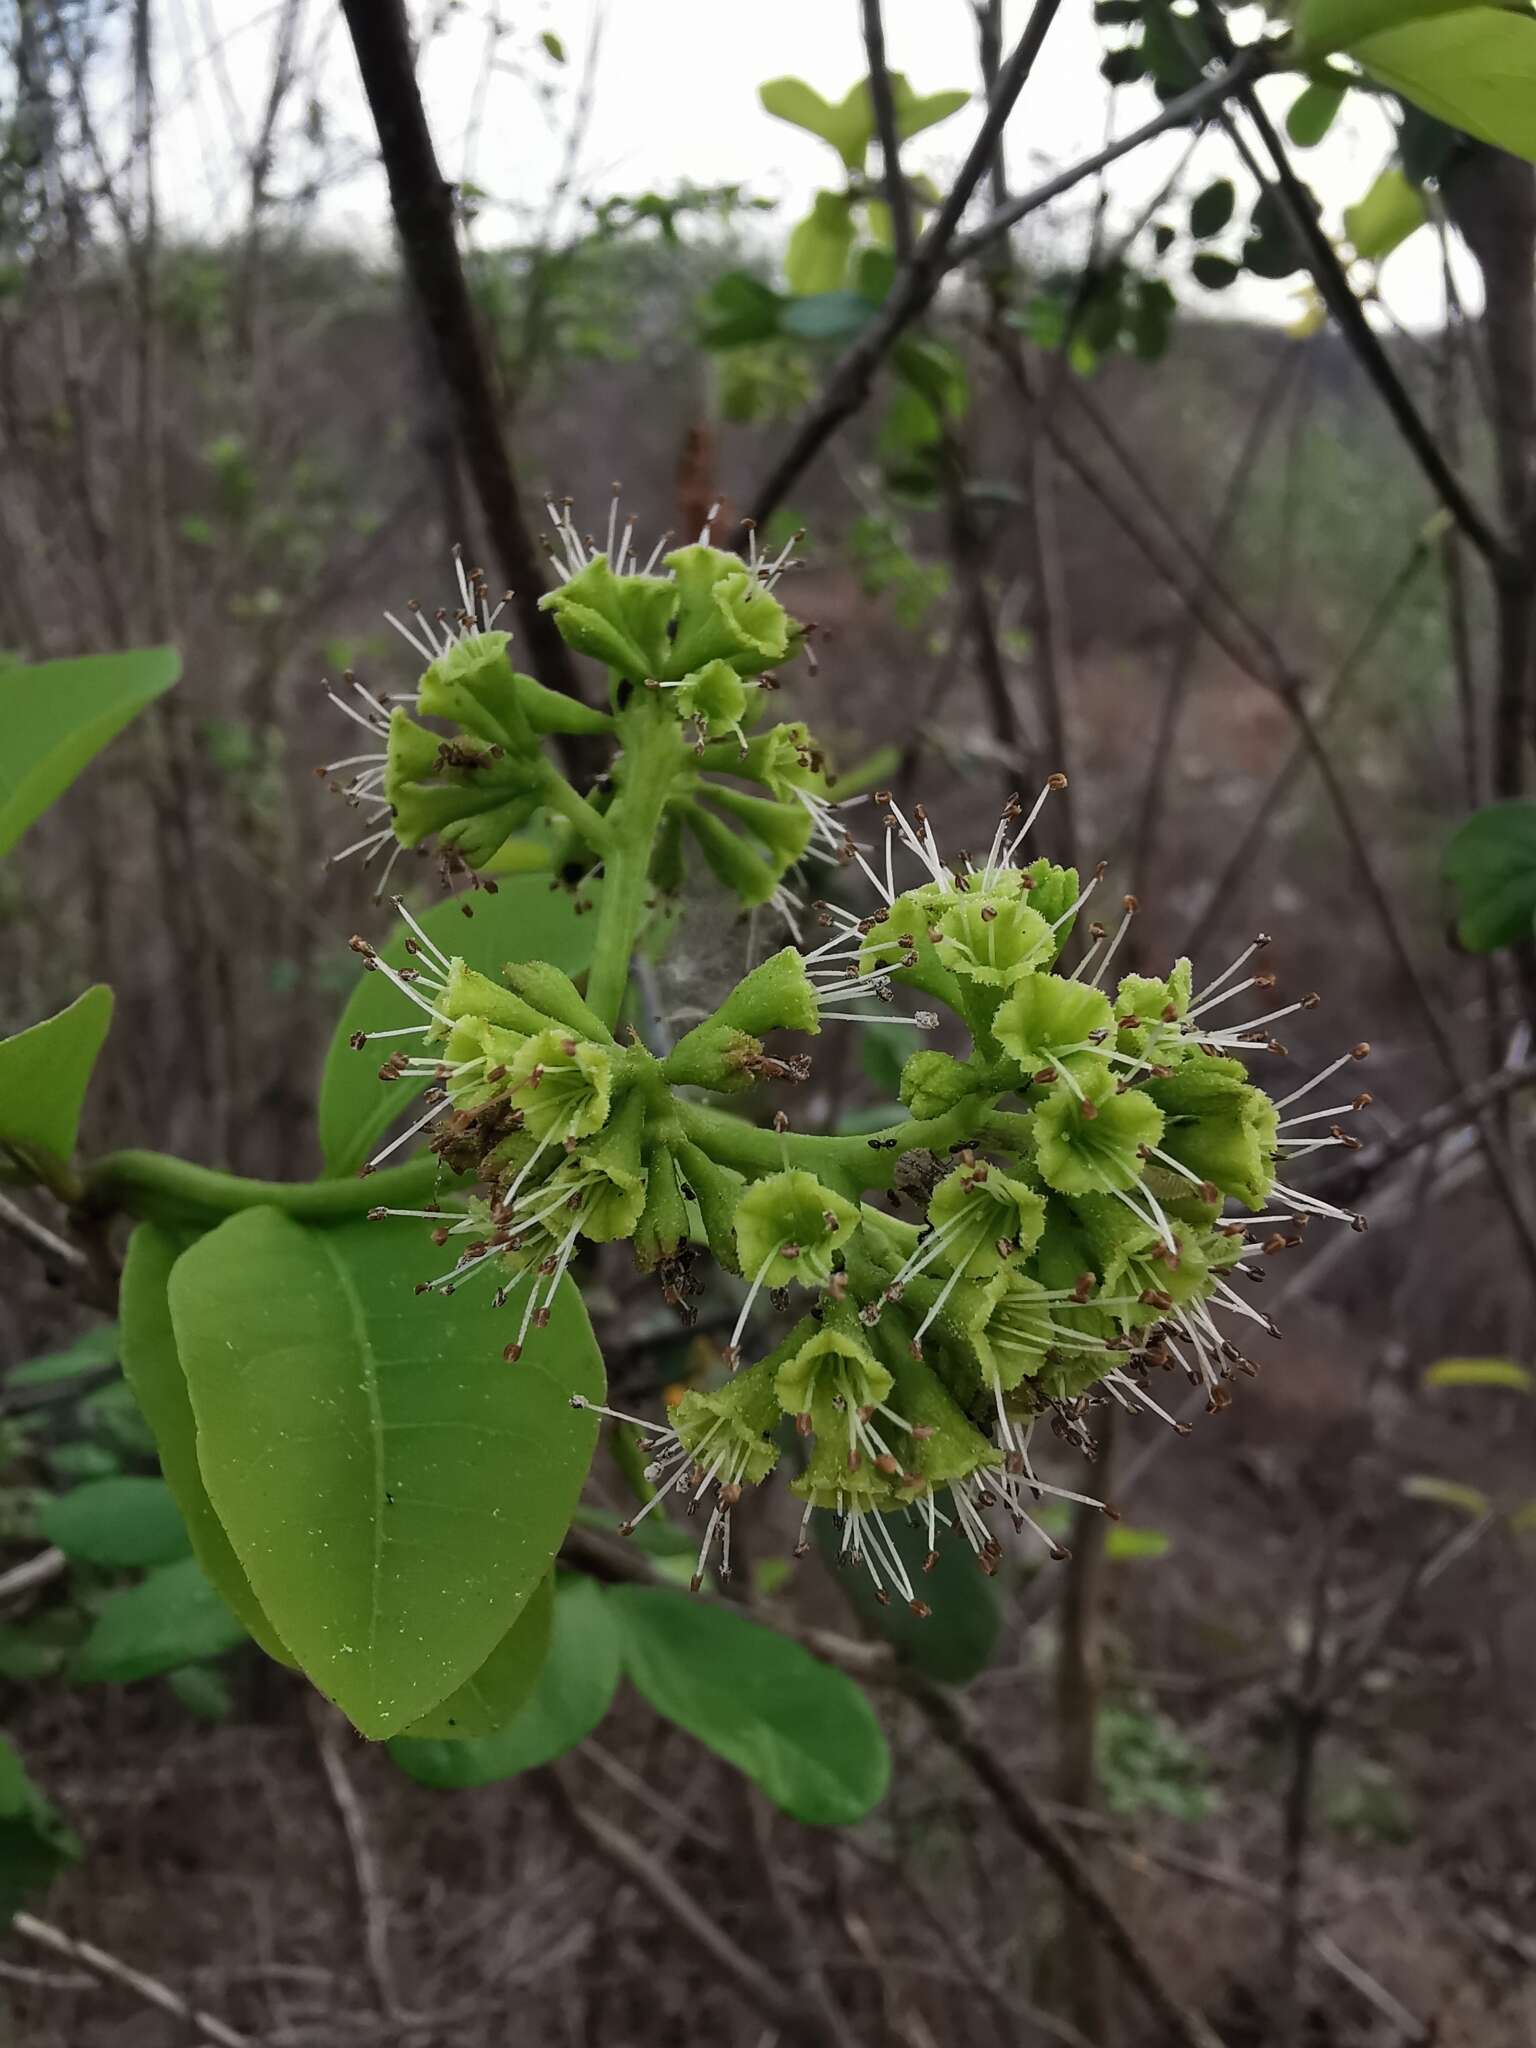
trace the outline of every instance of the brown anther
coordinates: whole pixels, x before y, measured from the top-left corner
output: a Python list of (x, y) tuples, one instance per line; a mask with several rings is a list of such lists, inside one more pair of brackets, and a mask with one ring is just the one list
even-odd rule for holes
[(1301, 1009), (1310, 1011), (1320, 1007), (1322, 998), (1318, 992), (1310, 992), (1301, 999)]
[(1355, 1214), (1351, 1219), (1351, 1229), (1359, 1234), (1363, 1234), (1368, 1228), (1367, 1218), (1362, 1214)]
[(922, 1619), (931, 1618), (932, 1610), (928, 1604), (914, 1598), (909, 1603), (909, 1611), (916, 1617)]
[(1048, 776), (1046, 786), (1054, 792), (1060, 792), (1068, 788), (1068, 776), (1064, 773), (1057, 771)]
[(1088, 1301), (1092, 1295), (1097, 1284), (1097, 1277), (1091, 1272), (1086, 1271), (1078, 1275), (1072, 1290), (1073, 1299), (1080, 1304)]
[(1370, 1055), (1371, 1048), (1369, 1042), (1362, 1041), (1351, 1048), (1350, 1057), (1355, 1060), (1362, 1060)]
[(741, 1499), (743, 1490), (738, 1482), (727, 1482), (719, 1486), (717, 1493), (718, 1501), (723, 1508), (729, 1508), (737, 1504)]
[(1080, 1104), (1080, 1113), (1084, 1121), (1089, 1121), (1097, 1119), (1099, 1112), (1097, 1105), (1085, 1097)]
[[(515, 1341), (505, 1346), (502, 1354), (505, 1361), (515, 1363), (521, 1358), (523, 1346)], [(627, 1532), (621, 1526), (621, 1534)]]
[(790, 1129), (790, 1121), (786, 1113), (782, 1109), (775, 1112), (772, 1122), (772, 1127), (776, 1134), (782, 1135)]

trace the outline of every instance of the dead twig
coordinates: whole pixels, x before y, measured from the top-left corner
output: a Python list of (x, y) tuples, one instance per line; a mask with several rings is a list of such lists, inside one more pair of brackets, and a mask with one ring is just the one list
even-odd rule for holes
[(59, 1928), (20, 1911), (10, 1921), (13, 1933), (83, 1968), (95, 1977), (124, 1987), (190, 2029), (201, 2040), (217, 2044), (217, 2048), (257, 2048), (251, 2038), (234, 2030), (221, 2020), (194, 2007), (169, 1986), (87, 1942), (72, 1937)]
[(308, 1703), (320, 1761), (347, 1840), (362, 1913), (365, 1955), (381, 2009), (394, 2022), (405, 2017), (389, 1944), (389, 1904), (381, 1879), (367, 1818), (349, 1775), (342, 1750), (344, 1722), (318, 1695), (310, 1695)]

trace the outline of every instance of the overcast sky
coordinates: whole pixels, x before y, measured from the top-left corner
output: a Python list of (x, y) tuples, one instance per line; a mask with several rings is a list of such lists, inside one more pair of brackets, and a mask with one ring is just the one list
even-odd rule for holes
[[(536, 209), (559, 175), (572, 87), (583, 68), (596, 10), (603, 16), (592, 113), (581, 168), (581, 188), (595, 194), (736, 181), (782, 206), (777, 219), (789, 226), (819, 185), (839, 182), (839, 162), (823, 143), (765, 115), (756, 98), (760, 82), (794, 73), (834, 100), (865, 72), (857, 0), (592, 0), (552, 0), (494, 9), (477, 0), (454, 9), (426, 47), (422, 83), (446, 173), (464, 176), (469, 133), (478, 132), (469, 171), (493, 198)], [(167, 203), (191, 220), (220, 216), (244, 182), (228, 136), (254, 133), (270, 69), (276, 7), (271, 0), (163, 0), (161, 126)], [(1102, 44), (1089, 0), (1066, 0), (1008, 131), (1011, 174), (1017, 187), (1102, 146), (1110, 117), (1121, 134), (1145, 121), (1158, 105), (1145, 85), (1119, 91), (1112, 112), (1096, 67)], [(301, 48), (331, 132), (356, 139), (355, 168), (329, 188), (321, 213), (328, 226), (375, 244), (387, 223), (383, 176), (367, 161), (372, 139), (347, 41), (333, 0), (307, 0)], [(975, 43), (970, 0), (885, 0), (888, 59), (922, 92), (975, 85)], [(1318, 149), (1297, 155), (1336, 231), (1343, 207), (1361, 195), (1383, 162), (1391, 139), (1383, 110), (1363, 96)], [(1396, 315), (1416, 326), (1437, 322), (1443, 302), (1435, 237), (1425, 230), (1387, 261), (1382, 290)], [(1177, 161), (1187, 137), (1161, 138), (1113, 170), (1117, 217), (1129, 222)], [(910, 163), (942, 177), (961, 157), (980, 114), (976, 103), (910, 145)], [(1243, 281), (1221, 306), (1275, 319), (1291, 314), (1296, 285)], [(1189, 173), (1191, 191), (1229, 170), (1246, 185), (1224, 135), (1207, 132)], [(1266, 83), (1266, 99), (1281, 114), (1300, 88), (1294, 79)], [(535, 45), (543, 27), (559, 35), (569, 61), (557, 67)], [(507, 30), (487, 71), (487, 18), (497, 12)], [(1093, 189), (1087, 185), (1055, 216), (1070, 227)], [(1004, 26), (1015, 34), (1028, 11), (1027, 0), (1008, 0)], [(489, 210), (480, 232), (494, 239), (499, 221)], [(540, 105), (541, 80), (556, 90), (550, 105)]]

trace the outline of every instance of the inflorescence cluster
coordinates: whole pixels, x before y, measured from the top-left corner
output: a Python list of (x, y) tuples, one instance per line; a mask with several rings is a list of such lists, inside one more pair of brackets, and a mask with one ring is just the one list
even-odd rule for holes
[[(428, 1085), (425, 1112), (374, 1164), (420, 1133), (473, 1194), (413, 1211), (456, 1256), (423, 1290), (486, 1284), (519, 1318), (505, 1356), (516, 1361), (583, 1243), (627, 1241), (686, 1317), (701, 1245), (744, 1287), (719, 1386), (685, 1392), (662, 1429), (643, 1421), (655, 1490), (635, 1522), (672, 1494), (707, 1514), (698, 1574), (715, 1551), (728, 1573), (732, 1507), (786, 1458), (805, 1513), (837, 1517), (839, 1554), (925, 1613), (888, 1518), (915, 1518), (933, 1555), (941, 1528), (955, 1528), (990, 1572), (1007, 1522), (1061, 1548), (1028, 1512), (1044, 1495), (1102, 1505), (1041, 1478), (1030, 1453), (1038, 1423), (1086, 1450), (1094, 1403), (1147, 1411), (1179, 1430), (1165, 1386), (1181, 1375), (1221, 1407), (1251, 1331), (1276, 1332), (1245, 1292), (1263, 1273), (1252, 1257), (1297, 1244), (1309, 1217), (1362, 1221), (1292, 1183), (1296, 1165), (1321, 1148), (1356, 1144), (1339, 1122), (1368, 1095), (1312, 1107), (1316, 1091), (1369, 1050), (1358, 1044), (1276, 1102), (1248, 1077), (1247, 1058), (1283, 1052), (1273, 1028), (1319, 999), (1269, 1005), (1261, 935), (1202, 987), (1182, 958), (1165, 976), (1113, 972), (1138, 908), (1128, 897), (1109, 926), (1089, 919), (1101, 879), (1029, 854), (1030, 832), (1061, 775), (1027, 809), (1010, 799), (983, 854), (944, 858), (927, 815), (878, 790), (862, 812), (836, 802), (823, 753), (801, 723), (762, 724), (776, 675), (806, 637), (773, 594), (790, 554), (741, 559), (701, 541), (639, 563), (614, 501), (605, 542), (579, 539), (566, 508), (551, 508), (561, 584), (544, 599), (568, 644), (610, 670), (610, 709), (592, 711), (514, 671), (483, 578), (460, 569), (460, 606), (399, 627), (427, 664), (410, 710), (364, 691), (344, 707), (386, 742), (376, 757), (349, 759), (351, 801), (377, 806), (366, 851), (436, 842), (481, 871), (542, 813), (562, 833), (557, 868), (599, 880), (595, 960), (584, 989), (547, 962), (512, 962), (495, 981), (441, 950), (409, 916), (411, 967), (397, 972), (362, 938), (352, 944), (421, 1013), (380, 1071)], [(632, 951), (648, 911), (680, 881), (685, 834), (743, 905), (777, 904), (796, 940), (761, 963), (667, 1053), (652, 1053), (621, 1015)], [(907, 1121), (872, 1136), (815, 1136), (749, 1123), (710, 1100), (808, 1074), (807, 1041), (830, 1019), (887, 1017), (893, 1007), (930, 1029), (948, 1012), (969, 1051), (917, 1050), (900, 1076)], [(570, 787), (546, 747), (550, 734), (610, 735), (618, 751), (586, 797)], [(753, 1312), (764, 1297), (800, 1318), (774, 1349), (753, 1356)], [(813, 858), (841, 877), (814, 901), (799, 876)]]

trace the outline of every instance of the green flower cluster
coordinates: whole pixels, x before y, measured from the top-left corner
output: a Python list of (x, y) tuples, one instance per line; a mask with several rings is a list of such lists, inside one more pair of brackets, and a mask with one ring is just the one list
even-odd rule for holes
[[(1241, 1290), (1260, 1275), (1244, 1253), (1292, 1244), (1309, 1215), (1358, 1220), (1278, 1178), (1286, 1159), (1352, 1141), (1332, 1120), (1369, 1098), (1282, 1119), (1282, 1111), (1368, 1048), (1356, 1047), (1278, 1105), (1250, 1080), (1242, 1055), (1279, 1048), (1270, 1028), (1314, 996), (1232, 1024), (1228, 1005), (1274, 981), (1253, 965), (1262, 937), (1200, 991), (1186, 959), (1162, 976), (1110, 973), (1137, 909), (1128, 897), (1115, 929), (1079, 923), (1102, 878), (1019, 854), (1056, 776), (1028, 814), (1011, 799), (984, 860), (942, 861), (929, 820), (877, 792), (878, 853), (834, 822), (818, 750), (802, 726), (778, 725), (753, 737), (770, 673), (804, 638), (771, 593), (784, 562), (741, 561), (700, 541), (634, 570), (614, 515), (602, 550), (555, 514), (568, 578), (544, 600), (571, 645), (609, 668), (611, 711), (585, 713), (513, 671), (484, 591), (466, 578), (464, 612), (419, 684), (417, 709), (455, 727), (446, 743), (396, 709), (383, 784), (401, 838), (431, 831), (473, 862), (491, 858), (541, 805), (562, 815), (604, 866), (598, 950), (584, 990), (548, 963), (512, 963), (496, 982), (440, 951), (417, 926), (407, 974), (355, 943), (425, 1014), (419, 1051), (390, 1055), (383, 1072), (428, 1083), (432, 1148), (474, 1191), (461, 1207), (426, 1210), (438, 1242), (467, 1238), (453, 1265), (423, 1287), (449, 1293), (479, 1272), (522, 1311), (509, 1361), (543, 1322), (579, 1246), (625, 1240), (687, 1316), (701, 1247), (744, 1285), (722, 1385), (689, 1391), (652, 1443), (653, 1507), (680, 1488), (710, 1507), (698, 1571), (716, 1546), (728, 1570), (731, 1508), (788, 1456), (806, 1518), (821, 1508), (840, 1519), (842, 1553), (923, 1610), (887, 1521), (895, 1513), (958, 1531), (988, 1571), (1001, 1555), (996, 1512), (1023, 1529), (1040, 1496), (1085, 1497), (1042, 1480), (1029, 1454), (1037, 1420), (1080, 1445), (1092, 1402), (1147, 1410), (1183, 1429), (1151, 1387), (1180, 1372), (1217, 1408), (1247, 1360), (1237, 1340), (1245, 1327), (1272, 1328)], [(620, 1018), (634, 940), (685, 831), (744, 906), (788, 896), (784, 878), (816, 845), (875, 892), (866, 911), (820, 901), (813, 914), (827, 938), (774, 953), (666, 1053), (652, 1052)], [(950, 1015), (969, 1051), (918, 1050), (900, 1076), (907, 1121), (873, 1137), (821, 1137), (759, 1127), (706, 1100), (806, 1076), (811, 1056), (773, 1042), (777, 1033), (813, 1039), (828, 1018), (877, 1018), (906, 991)], [(577, 798), (541, 750), (546, 735), (602, 728), (620, 748), (603, 788)], [(754, 1313), (764, 1295), (801, 1316), (777, 1347), (744, 1364)], [(916, 863), (913, 885), (898, 887), (896, 861)]]

